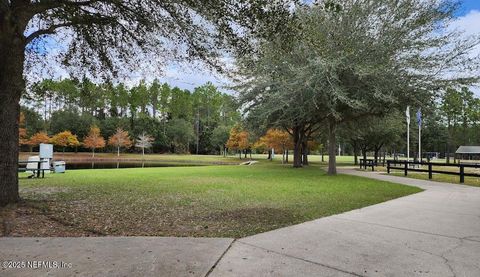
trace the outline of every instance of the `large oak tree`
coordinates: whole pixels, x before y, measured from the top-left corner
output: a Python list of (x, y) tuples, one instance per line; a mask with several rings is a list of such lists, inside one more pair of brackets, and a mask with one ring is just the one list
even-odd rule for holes
[(311, 124), (320, 123), (328, 133), (329, 157), (328, 174), (336, 174), (336, 131), (339, 124), (374, 116), (380, 116), (395, 109), (403, 110), (407, 104), (421, 106), (432, 101), (439, 88), (454, 84), (470, 84), (478, 81), (480, 64), (477, 59), (471, 57), (470, 52), (480, 42), (478, 37), (464, 37), (450, 26), (458, 7), (455, 1), (423, 0), (354, 0), (332, 1), (328, 0), (296, 8), (287, 32), (268, 40), (260, 40), (257, 55), (240, 59), (239, 66), (242, 99), (250, 115), (259, 115), (270, 123), (290, 124), (290, 128), (294, 129), (298, 122)]
[(288, 5), (277, 2), (272, 4), (265, 0), (252, 0), (230, 1), (218, 0), (198, 1), (176, 0), (0, 0), (0, 153), (2, 157), (0, 161), (0, 206), (17, 201), (19, 197), (17, 169), (18, 165), (18, 145), (19, 101), (25, 90), (24, 70), (41, 62), (52, 43), (51, 38), (56, 38), (61, 53), (58, 57), (62, 59), (64, 65), (79, 75), (106, 76), (126, 69), (151, 67), (156, 68), (164, 64), (166, 55), (178, 59), (202, 59), (212, 66), (219, 68), (218, 57), (225, 45), (234, 46), (238, 49), (245, 50), (248, 35), (253, 32), (267, 32), (280, 23), (278, 15), (287, 13)]

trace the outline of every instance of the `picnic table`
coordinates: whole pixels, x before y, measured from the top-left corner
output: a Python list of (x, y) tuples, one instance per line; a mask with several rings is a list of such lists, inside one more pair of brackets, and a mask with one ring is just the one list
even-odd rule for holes
[[(45, 171), (50, 170), (50, 168), (46, 169), (42, 168), (42, 163), (48, 162), (49, 161), (41, 160), (39, 161), (18, 161), (19, 166), (18, 168), (18, 172), (23, 172), (32, 171), (33, 173), (33, 175), (29, 176), (29, 178), (36, 177), (36, 178), (40, 178), (40, 173), (42, 178), (44, 178), (45, 174)], [(34, 168), (28, 168), (27, 164), (36, 164), (38, 165)], [(20, 167), (20, 165), (25, 165), (25, 167)]]
[(373, 159), (362, 159), (364, 158), (360, 159), (360, 169), (364, 168), (366, 171), (367, 167), (371, 167), (372, 171), (374, 171), (374, 168), (377, 164), (375, 160)]

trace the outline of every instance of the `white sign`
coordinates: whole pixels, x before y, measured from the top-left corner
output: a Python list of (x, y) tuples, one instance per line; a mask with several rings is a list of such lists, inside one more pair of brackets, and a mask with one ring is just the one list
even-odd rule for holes
[(53, 157), (53, 145), (51, 144), (42, 144), (44, 143), (40, 144), (40, 150), (39, 157), (42, 159), (52, 159)]

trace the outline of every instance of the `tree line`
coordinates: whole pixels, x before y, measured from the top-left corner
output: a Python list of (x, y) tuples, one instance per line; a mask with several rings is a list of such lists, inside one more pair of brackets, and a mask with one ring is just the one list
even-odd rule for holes
[[(138, 85), (128, 88), (123, 84), (113, 85), (109, 83), (96, 84), (85, 78), (81, 80), (70, 79), (56, 80), (44, 80), (34, 84), (25, 96), (21, 126), (25, 131), (20, 133), (20, 144), (37, 145), (37, 136), (53, 135), (68, 131), (81, 139), (86, 138), (94, 125), (102, 138), (108, 138), (117, 133), (119, 128), (136, 138), (144, 133), (152, 137), (152, 151), (159, 153), (165, 152), (209, 154), (221, 152), (228, 138), (230, 130), (240, 119), (237, 102), (231, 95), (221, 92), (211, 82), (196, 88), (191, 92), (155, 80), (151, 84), (141, 81)], [(80, 144), (70, 144), (60, 147), (76, 148)]]

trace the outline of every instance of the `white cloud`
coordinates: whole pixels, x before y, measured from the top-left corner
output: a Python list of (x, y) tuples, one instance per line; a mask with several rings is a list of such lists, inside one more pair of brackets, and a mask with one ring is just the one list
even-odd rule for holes
[(193, 91), (194, 88), (202, 85), (208, 82), (210, 82), (219, 87), (224, 87), (229, 85), (229, 81), (226, 77), (221, 75), (213, 70), (208, 69), (205, 65), (187, 63), (182, 65), (176, 64), (169, 64), (163, 72), (155, 74), (149, 74), (134, 72), (127, 78), (119, 81), (123, 82), (128, 86), (132, 86), (138, 84), (141, 80), (145, 80), (148, 82), (152, 82), (156, 77), (162, 82), (170, 84), (172, 86), (176, 86), (183, 89), (187, 89)]
[[(460, 17), (452, 23), (451, 27), (463, 31), (465, 36), (480, 35), (480, 11), (476, 10), (472, 10), (465, 15)], [(471, 57), (480, 56), (480, 44), (471, 51)], [(480, 96), (480, 86), (476, 86), (471, 88), (479, 98)]]

